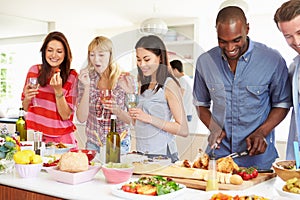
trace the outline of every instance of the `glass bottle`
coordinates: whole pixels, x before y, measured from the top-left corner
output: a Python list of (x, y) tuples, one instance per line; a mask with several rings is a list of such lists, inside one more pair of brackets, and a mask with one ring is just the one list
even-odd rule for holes
[(17, 121), (16, 122), (16, 132), (18, 132), (20, 136), (20, 141), (27, 141), (27, 135), (26, 126), (26, 122), (24, 116), (24, 110), (22, 106), (20, 109), (19, 107), (19, 117)]
[(208, 172), (208, 178), (206, 187), (206, 191), (211, 191), (220, 189), (218, 187), (217, 167), (216, 164), (216, 160), (214, 155), (212, 155), (209, 161)]
[(106, 140), (106, 163), (112, 162), (115, 163), (120, 163), (120, 136), (118, 132), (116, 130), (116, 115), (111, 115), (111, 126), (110, 130), (107, 135)]

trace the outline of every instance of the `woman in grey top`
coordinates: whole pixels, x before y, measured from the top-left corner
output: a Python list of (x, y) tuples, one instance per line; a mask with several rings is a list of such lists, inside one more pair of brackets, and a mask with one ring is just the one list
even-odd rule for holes
[(162, 40), (159, 37), (152, 35), (141, 37), (135, 46), (138, 70), (139, 90), (139, 103), (137, 107), (129, 109), (129, 116), (135, 121), (136, 141), (136, 147), (138, 152), (143, 152), (149, 155), (161, 155), (169, 157), (174, 162), (179, 159), (175, 140), (175, 135), (183, 136), (184, 137), (188, 136), (188, 128), (187, 121), (183, 105), (181, 88), (178, 82), (172, 73), (167, 56), (166, 48)]

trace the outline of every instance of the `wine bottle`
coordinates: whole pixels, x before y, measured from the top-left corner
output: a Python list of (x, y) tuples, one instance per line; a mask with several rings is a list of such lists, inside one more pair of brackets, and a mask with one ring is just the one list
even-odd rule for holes
[(27, 135), (26, 126), (26, 122), (24, 116), (24, 110), (22, 106), (20, 109), (19, 107), (19, 117), (17, 121), (16, 122), (16, 132), (18, 132), (20, 136), (20, 141), (27, 141)]
[(111, 115), (111, 126), (110, 130), (107, 135), (106, 140), (106, 163), (112, 162), (115, 163), (120, 163), (120, 136), (118, 132), (116, 130), (116, 115)]

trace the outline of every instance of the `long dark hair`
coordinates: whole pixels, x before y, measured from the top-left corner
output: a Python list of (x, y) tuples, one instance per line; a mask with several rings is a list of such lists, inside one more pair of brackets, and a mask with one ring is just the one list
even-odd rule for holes
[[(157, 36), (153, 35), (149, 35), (141, 38), (139, 40), (136, 44), (134, 49), (141, 48), (145, 49), (147, 50), (155, 54), (155, 55), (160, 57), (160, 63), (156, 73), (156, 78), (158, 85), (155, 91), (156, 92), (160, 88), (162, 88), (167, 78), (167, 77), (171, 77), (178, 85), (180, 87), (179, 83), (174, 76), (171, 71), (168, 59), (167, 52), (165, 45), (161, 39)], [(141, 82), (141, 94), (148, 88), (151, 81), (151, 76), (144, 76), (140, 68), (138, 66), (138, 78)]]
[(55, 40), (60, 41), (63, 45), (65, 53), (65, 56), (63, 61), (60, 66), (60, 71), (61, 69), (60, 75), (62, 79), (62, 85), (64, 85), (68, 78), (70, 72), (70, 68), (72, 59), (72, 55), (70, 47), (66, 38), (63, 33), (55, 31), (48, 34), (44, 41), (44, 42), (40, 50), (40, 51), (42, 55), (42, 63), (38, 79), (38, 81), (41, 86), (45, 86), (47, 84), (51, 74), (51, 67), (47, 61), (46, 60), (46, 50), (47, 46), (50, 41)]

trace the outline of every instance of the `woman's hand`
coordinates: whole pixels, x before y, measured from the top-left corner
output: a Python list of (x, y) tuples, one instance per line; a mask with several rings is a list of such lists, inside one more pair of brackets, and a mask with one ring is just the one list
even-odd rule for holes
[(119, 84), (123, 90), (127, 93), (133, 93), (135, 92), (134, 77), (132, 76), (128, 73), (122, 73), (119, 77), (119, 81), (118, 79)]
[(130, 117), (134, 120), (138, 120), (146, 123), (151, 123), (152, 121), (151, 115), (147, 114), (144, 112), (143, 112), (141, 108), (131, 108), (130, 110), (129, 108), (129, 113)]
[(52, 86), (55, 91), (56, 95), (57, 93), (60, 94), (62, 93), (62, 78), (60, 76), (60, 72), (56, 72), (58, 73), (55, 73), (52, 77), (50, 81), (50, 85)]
[(78, 78), (81, 83), (85, 86), (89, 86), (90, 82), (89, 72), (87, 68), (82, 70), (81, 70), (79, 75)]
[(120, 108), (117, 104), (115, 100), (113, 98), (110, 100), (105, 100), (101, 102), (104, 107), (104, 109), (110, 110), (112, 113), (117, 115), (121, 112)]
[(35, 88), (31, 88), (30, 85), (31, 84), (27, 84), (24, 90), (24, 94), (25, 96), (24, 100), (28, 102), (30, 102), (32, 99), (33, 98), (39, 93), (38, 90), (39, 86)]

